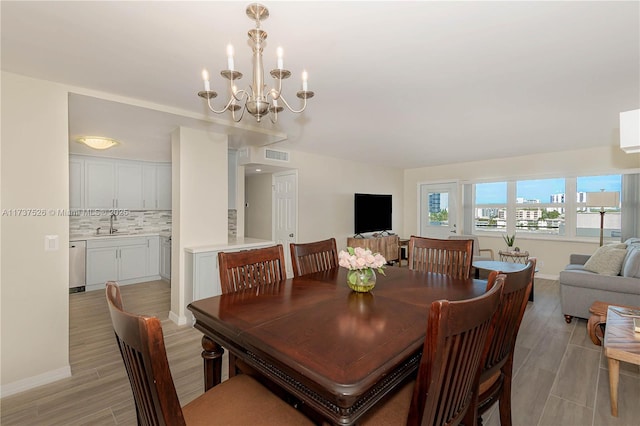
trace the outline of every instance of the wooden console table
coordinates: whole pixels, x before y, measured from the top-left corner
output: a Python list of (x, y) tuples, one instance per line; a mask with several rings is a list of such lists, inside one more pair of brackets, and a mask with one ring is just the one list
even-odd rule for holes
[(383, 236), (367, 238), (359, 238), (351, 237), (347, 238), (347, 247), (358, 247), (369, 248), (374, 253), (379, 253), (389, 262), (399, 260), (399, 237), (396, 235), (390, 235), (388, 236)]

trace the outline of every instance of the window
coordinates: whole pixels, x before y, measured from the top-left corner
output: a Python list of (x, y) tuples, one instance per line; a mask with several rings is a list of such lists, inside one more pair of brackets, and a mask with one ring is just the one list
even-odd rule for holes
[(564, 206), (565, 190), (565, 178), (551, 179), (525, 180), (516, 182), (516, 195), (515, 228), (517, 232), (557, 235), (564, 235), (565, 221), (565, 210)]
[(505, 231), (507, 228), (507, 182), (494, 182), (490, 183), (480, 183), (475, 185), (475, 216), (474, 221), (476, 230), (491, 231)]
[[(577, 204), (576, 235), (583, 237), (599, 237), (600, 229), (600, 212), (601, 208), (586, 206), (587, 194), (591, 192), (597, 192), (601, 191), (621, 193), (622, 187), (622, 180), (620, 175), (609, 175), (605, 176), (598, 176), (578, 177), (576, 183), (576, 188), (578, 196)], [(619, 238), (621, 235), (621, 210), (620, 205), (616, 206), (603, 206), (605, 212), (604, 216), (603, 231), (604, 238)]]
[[(600, 227), (600, 208), (586, 207), (586, 193), (602, 191), (622, 193), (622, 175), (571, 177), (478, 183), (474, 185), (474, 230), (480, 232), (520, 233), (534, 235), (580, 237), (599, 237)], [(621, 205), (605, 207), (604, 234), (605, 238), (619, 238), (621, 226)]]

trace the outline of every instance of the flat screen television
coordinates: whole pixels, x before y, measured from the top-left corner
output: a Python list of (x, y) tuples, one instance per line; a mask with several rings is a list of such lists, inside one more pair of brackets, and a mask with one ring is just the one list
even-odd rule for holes
[(356, 235), (368, 232), (375, 232), (388, 231), (392, 229), (392, 195), (370, 194), (366, 194), (356, 193), (354, 197), (354, 225)]

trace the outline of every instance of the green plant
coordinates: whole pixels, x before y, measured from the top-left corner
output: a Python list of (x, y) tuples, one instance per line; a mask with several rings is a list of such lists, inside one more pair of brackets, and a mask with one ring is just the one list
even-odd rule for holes
[(504, 235), (503, 238), (508, 247), (512, 247), (515, 241), (516, 235), (514, 234), (511, 236), (507, 235)]

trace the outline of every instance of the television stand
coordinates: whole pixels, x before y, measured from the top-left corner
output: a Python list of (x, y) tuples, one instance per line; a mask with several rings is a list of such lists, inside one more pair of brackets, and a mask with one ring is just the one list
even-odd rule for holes
[(397, 261), (398, 257), (399, 237), (396, 235), (392, 235), (372, 237), (363, 237), (360, 233), (355, 236), (347, 238), (347, 247), (361, 247), (370, 249), (374, 254), (379, 253), (385, 258), (387, 262)]

